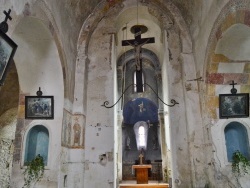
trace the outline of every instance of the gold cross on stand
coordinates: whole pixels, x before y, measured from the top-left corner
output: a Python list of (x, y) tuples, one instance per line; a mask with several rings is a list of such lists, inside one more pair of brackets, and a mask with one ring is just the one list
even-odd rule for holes
[(143, 163), (143, 159), (142, 161), (143, 157), (143, 155), (142, 152), (139, 156), (139, 162), (140, 160), (139, 164), (142, 165)]

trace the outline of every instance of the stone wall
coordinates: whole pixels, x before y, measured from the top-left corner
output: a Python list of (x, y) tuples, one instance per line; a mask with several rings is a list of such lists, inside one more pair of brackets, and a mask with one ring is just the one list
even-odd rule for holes
[(10, 185), (10, 179), (12, 167), (13, 155), (14, 148), (13, 141), (15, 137), (16, 119), (17, 110), (18, 109), (14, 108), (9, 110), (1, 116), (0, 115), (0, 120), (1, 124), (0, 125), (0, 183), (1, 187), (9, 187)]

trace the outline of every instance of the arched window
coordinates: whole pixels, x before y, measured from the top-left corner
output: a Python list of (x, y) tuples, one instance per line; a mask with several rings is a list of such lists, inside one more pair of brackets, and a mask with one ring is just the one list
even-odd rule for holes
[(250, 159), (249, 147), (248, 134), (246, 129), (245, 126), (238, 122), (231, 122), (226, 126), (224, 131), (225, 135), (226, 145), (227, 153), (227, 157), (229, 162), (232, 162), (232, 157), (234, 152), (238, 150), (239, 151), (247, 158)]
[(144, 148), (146, 146), (145, 139), (146, 141), (145, 136), (145, 130), (144, 126), (140, 126), (139, 129), (138, 133), (139, 131), (139, 146), (140, 148)]
[[(134, 92), (137, 92), (137, 87), (136, 86), (137, 80), (136, 75), (136, 71), (134, 71), (134, 83), (133, 81), (134, 87)], [(144, 80), (144, 75), (142, 71), (142, 78), (143, 90), (144, 93), (144, 85), (145, 81)]]
[(135, 124), (133, 129), (134, 129), (135, 136), (136, 140), (136, 143), (138, 151), (141, 151), (141, 149), (144, 149), (145, 152), (147, 149), (147, 145), (148, 131), (148, 127), (147, 123), (143, 121), (140, 121)]
[(25, 152), (24, 163), (25, 164), (30, 161), (34, 159), (38, 154), (43, 157), (45, 166), (47, 165), (48, 157), (48, 153), (49, 137), (49, 133), (46, 127), (45, 127), (41, 125), (36, 125), (30, 129), (27, 135), (26, 142)]

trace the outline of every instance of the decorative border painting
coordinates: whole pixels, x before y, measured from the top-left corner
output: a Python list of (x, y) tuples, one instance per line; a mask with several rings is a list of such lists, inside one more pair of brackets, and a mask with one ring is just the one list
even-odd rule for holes
[(16, 51), (17, 47), (17, 45), (4, 33), (0, 30), (0, 85), (3, 85), (4, 80), (6, 76), (6, 73), (9, 67), (10, 63), (11, 62), (14, 55)]
[(249, 117), (249, 93), (240, 93), (238, 94), (220, 94), (219, 97), (219, 116), (221, 119), (230, 118), (240, 118)]
[(25, 96), (25, 119), (54, 119), (54, 97), (52, 96)]

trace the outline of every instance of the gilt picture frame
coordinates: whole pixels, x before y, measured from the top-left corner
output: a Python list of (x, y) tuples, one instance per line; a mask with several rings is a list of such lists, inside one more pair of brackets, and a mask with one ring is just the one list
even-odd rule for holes
[(3, 85), (4, 81), (6, 77), (6, 74), (9, 68), (11, 61), (13, 61), (13, 57), (15, 53), (17, 48), (17, 44), (8, 37), (5, 33), (0, 30), (0, 85)]
[(242, 118), (249, 117), (249, 93), (239, 93), (237, 94), (220, 94), (219, 97), (219, 115), (220, 119), (233, 118)]
[(25, 119), (54, 119), (54, 97), (52, 96), (25, 96)]

